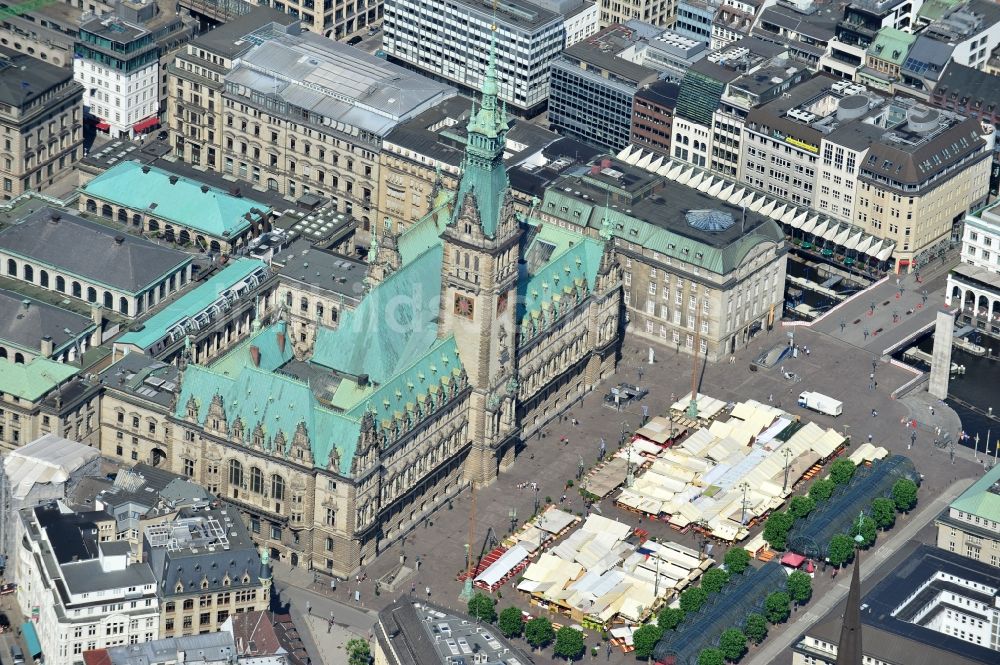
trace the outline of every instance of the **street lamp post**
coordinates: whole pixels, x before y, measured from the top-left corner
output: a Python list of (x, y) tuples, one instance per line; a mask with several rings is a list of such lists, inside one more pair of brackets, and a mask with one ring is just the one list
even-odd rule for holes
[(581, 480), (585, 470), (585, 464), (582, 455), (579, 456), (577, 475), (577, 480)]
[(539, 487), (535, 484), (534, 491), (534, 514), (538, 514), (540, 506), (539, 499)]
[(516, 527), (517, 523), (517, 512), (516, 508), (512, 507), (509, 511), (508, 515), (510, 520), (511, 525), (510, 530), (512, 534)]
[(785, 447), (782, 452), (783, 457), (785, 462), (784, 467), (784, 472), (783, 491), (787, 490), (788, 479), (789, 469), (789, 463), (790, 459), (793, 454), (792, 449)]
[(745, 525), (745, 516), (747, 504), (746, 496), (747, 492), (750, 488), (750, 484), (744, 481), (740, 484), (739, 488), (743, 491), (743, 496), (741, 504), (741, 525)]

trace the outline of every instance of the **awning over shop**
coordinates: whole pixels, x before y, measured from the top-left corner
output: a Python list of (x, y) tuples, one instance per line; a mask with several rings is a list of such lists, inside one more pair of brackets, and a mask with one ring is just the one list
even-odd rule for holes
[(137, 132), (142, 132), (157, 126), (161, 123), (158, 117), (154, 116), (141, 121), (133, 125), (133, 130)]
[(95, 124), (96, 129), (103, 131), (106, 131), (110, 129), (110, 124), (106, 122), (102, 121), (101, 121)]
[(877, 240), (871, 244), (864, 252), (874, 258), (876, 258), (884, 243), (885, 242)]
[(42, 652), (39, 640), (33, 623), (29, 621), (24, 623), (22, 626), (22, 630), (25, 640), (26, 645), (30, 654), (33, 658), (37, 658)]
[(888, 259), (891, 255), (894, 248), (893, 244), (886, 242), (883, 247), (878, 253), (876, 257), (880, 261), (884, 261)]

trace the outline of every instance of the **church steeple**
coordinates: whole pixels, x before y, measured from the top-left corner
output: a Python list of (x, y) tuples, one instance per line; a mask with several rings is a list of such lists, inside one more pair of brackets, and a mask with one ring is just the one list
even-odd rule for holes
[(474, 103), (467, 129), (467, 141), (463, 166), (463, 173), (458, 192), (453, 222), (461, 215), (466, 198), (471, 195), (474, 200), (478, 224), (487, 238), (494, 238), (502, 221), (504, 199), (508, 192), (508, 181), (503, 159), (508, 121), (505, 107), (499, 100), (499, 89), (496, 58), (496, 27), (493, 26), (488, 64), (481, 88), (481, 101), (478, 110)]

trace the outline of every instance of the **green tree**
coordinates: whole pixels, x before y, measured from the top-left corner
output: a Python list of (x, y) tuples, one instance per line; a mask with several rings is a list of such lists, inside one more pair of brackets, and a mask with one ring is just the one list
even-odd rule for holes
[(564, 658), (568, 661), (574, 660), (582, 655), (585, 647), (582, 632), (572, 627), (567, 626), (560, 629), (556, 634), (554, 651), (555, 655)]
[(818, 503), (828, 500), (832, 495), (837, 485), (832, 480), (826, 479), (819, 479), (814, 482), (808, 494), (812, 498)]
[(747, 637), (742, 631), (737, 628), (731, 628), (724, 631), (720, 636), (719, 647), (726, 659), (733, 662), (737, 661), (747, 652)]
[(893, 485), (892, 492), (892, 497), (898, 512), (906, 512), (912, 509), (917, 503), (917, 486), (913, 481), (904, 478), (899, 480)]
[(774, 550), (784, 550), (787, 545), (787, 539), (788, 533), (794, 522), (794, 518), (786, 512), (778, 512), (771, 515), (766, 522), (763, 531), (763, 537)]
[(854, 463), (850, 459), (842, 458), (833, 462), (830, 467), (830, 479), (837, 485), (845, 485), (849, 483), (853, 477), (856, 467)]
[(702, 575), (701, 582), (701, 587), (709, 593), (716, 593), (722, 590), (729, 581), (729, 574), (724, 570), (720, 568), (711, 568)]
[(663, 631), (676, 629), (685, 616), (685, 611), (679, 608), (667, 607), (659, 612), (657, 619), (657, 624)]
[(894, 525), (896, 512), (896, 507), (894, 501), (885, 497), (880, 497), (873, 500), (871, 508), (871, 514), (878, 528), (882, 529), (886, 529), (890, 528)]
[(703, 605), (707, 598), (708, 594), (706, 590), (700, 587), (690, 587), (680, 594), (679, 603), (680, 609), (687, 613), (697, 612)]
[(371, 661), (371, 654), (369, 645), (366, 640), (358, 638), (348, 640), (346, 647), (349, 656), (348, 665), (368, 665)]
[(524, 630), (525, 634), (525, 638), (532, 647), (540, 648), (550, 643), (555, 638), (555, 633), (551, 623), (546, 617), (538, 617), (527, 622)]
[(766, 638), (768, 631), (767, 621), (764, 616), (758, 613), (751, 613), (747, 616), (744, 628), (745, 633), (754, 644), (760, 644)]
[(662, 635), (663, 631), (657, 624), (645, 624), (633, 633), (633, 641), (635, 649), (634, 653), (637, 658), (647, 659), (652, 655), (655, 647)]
[(830, 564), (838, 568), (851, 561), (854, 555), (854, 540), (850, 537), (844, 534), (837, 534), (831, 538), (828, 548), (827, 556)]
[(730, 573), (737, 574), (741, 574), (750, 566), (750, 555), (743, 547), (733, 547), (725, 554), (724, 562), (727, 569)]
[(698, 656), (697, 665), (724, 665), (725, 661), (724, 655), (721, 649), (713, 648), (706, 648), (701, 651)]
[(786, 582), (786, 590), (791, 599), (800, 605), (808, 602), (811, 597), (812, 592), (810, 575), (802, 571), (793, 571), (789, 576)]
[(815, 508), (816, 500), (808, 496), (796, 496), (791, 499), (789, 511), (795, 519), (801, 519), (807, 516)]
[(765, 611), (767, 620), (772, 624), (776, 624), (784, 622), (788, 617), (790, 613), (789, 607), (791, 600), (788, 594), (784, 592), (772, 592), (765, 600)]
[(505, 637), (511, 638), (520, 636), (524, 629), (524, 624), (521, 609), (512, 606), (506, 608), (499, 613), (497, 624), (498, 628)]
[(495, 608), (496, 601), (492, 598), (481, 593), (477, 592), (469, 599), (467, 605), (468, 613), (481, 621), (488, 623), (493, 623), (497, 618), (497, 614)]

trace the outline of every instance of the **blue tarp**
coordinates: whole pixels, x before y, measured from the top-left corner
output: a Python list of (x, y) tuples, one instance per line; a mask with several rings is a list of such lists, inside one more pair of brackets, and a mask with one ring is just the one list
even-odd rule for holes
[(37, 658), (42, 652), (39, 640), (33, 623), (29, 622), (25, 622), (22, 626), (22, 630), (28, 650), (32, 658)]

